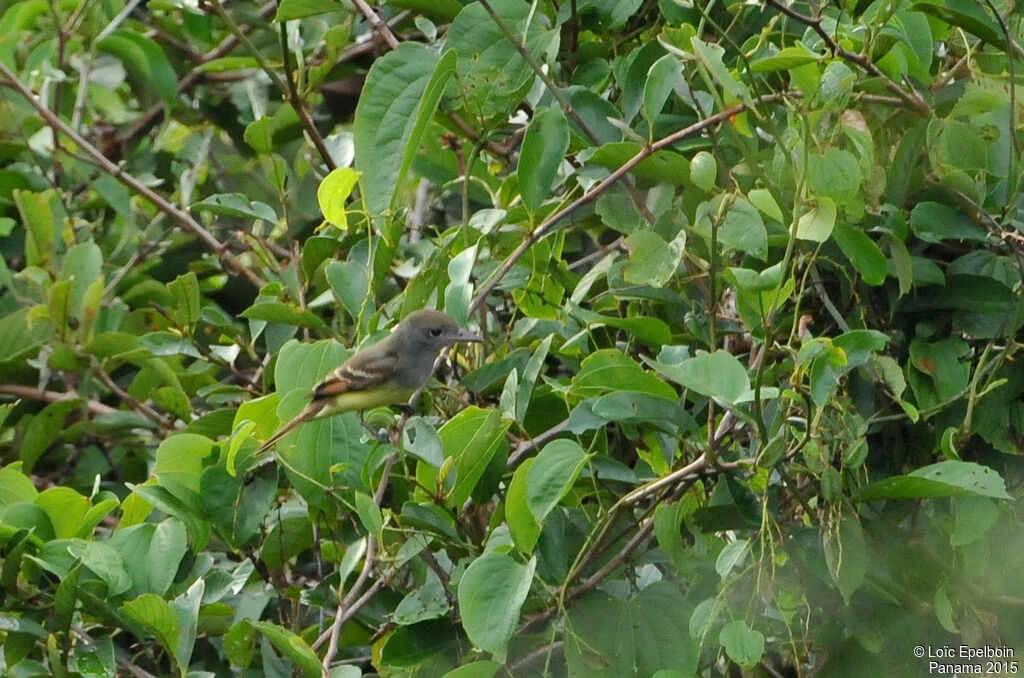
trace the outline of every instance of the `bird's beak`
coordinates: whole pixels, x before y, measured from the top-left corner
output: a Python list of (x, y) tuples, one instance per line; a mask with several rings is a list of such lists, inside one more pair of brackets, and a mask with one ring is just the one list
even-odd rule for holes
[(484, 339), (478, 335), (475, 334), (467, 330), (461, 330), (457, 336), (456, 341), (461, 342), (484, 343)]

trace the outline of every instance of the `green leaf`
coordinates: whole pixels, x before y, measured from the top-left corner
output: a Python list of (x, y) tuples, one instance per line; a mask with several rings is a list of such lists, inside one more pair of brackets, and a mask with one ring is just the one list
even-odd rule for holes
[(71, 488), (63, 487), (51, 487), (41, 493), (34, 499), (34, 503), (45, 511), (49, 517), (54, 529), (55, 537), (59, 539), (75, 537), (90, 507), (88, 499)]
[(630, 283), (660, 287), (666, 285), (675, 275), (683, 255), (682, 241), (678, 240), (668, 243), (659, 235), (651, 231), (636, 231), (626, 238), (624, 245), (629, 253), (629, 261), (623, 270), (623, 278)]
[[(689, 162), (685, 156), (673, 151), (661, 149), (648, 156), (630, 170), (630, 174), (655, 181), (684, 185), (689, 181), (690, 173)], [(642, 145), (634, 141), (617, 141), (602, 144), (589, 158), (589, 162), (614, 170), (622, 166), (642, 150)]]
[(719, 635), (719, 641), (729, 658), (746, 669), (751, 669), (760, 661), (765, 649), (765, 640), (763, 634), (756, 630), (749, 628), (746, 623), (741, 620), (733, 620), (724, 625)]
[[(458, 55), (456, 78), (459, 94), (455, 104), (473, 116), (485, 120), (507, 115), (527, 92), (535, 77), (531, 67), (481, 4), (475, 1), (464, 7), (452, 23), (446, 36), (452, 52)], [(543, 13), (534, 13), (529, 5), (515, 0), (491, 0), (490, 6), (513, 35), (523, 43), (531, 56), (538, 61), (551, 39), (547, 31), (547, 19)]]
[(285, 656), (308, 678), (320, 678), (322, 669), (317, 655), (301, 637), (291, 631), (280, 626), (269, 622), (257, 622), (254, 627), (267, 638), (275, 648)]
[(308, 310), (295, 307), (282, 302), (260, 302), (242, 311), (239, 316), (244, 318), (288, 325), (292, 325), (320, 329), (325, 327), (324, 322), (314, 313)]
[(211, 529), (210, 523), (202, 517), (199, 512), (201, 508), (198, 496), (191, 505), (163, 487), (156, 485), (136, 485), (128, 484), (129, 488), (140, 498), (153, 505), (145, 510), (146, 515), (153, 506), (166, 514), (176, 517), (184, 523), (197, 550), (203, 549), (209, 540)]
[(259, 219), (274, 224), (277, 220), (277, 215), (269, 205), (256, 201), (250, 201), (245, 195), (238, 193), (228, 193), (224, 194), (215, 194), (193, 204), (191, 208), (229, 217)]
[(653, 123), (664, 107), (682, 73), (682, 65), (677, 57), (672, 54), (666, 54), (653, 63), (648, 71), (644, 84), (642, 104), (644, 116), (651, 125), (653, 135)]
[(657, 395), (627, 390), (616, 390), (591, 401), (591, 413), (605, 422), (614, 421), (625, 423), (650, 423), (672, 435), (676, 435), (682, 430), (696, 431), (697, 427), (695, 421), (690, 414), (677, 403)]
[(538, 110), (527, 129), (521, 146), (517, 174), (523, 202), (531, 212), (536, 212), (550, 195), (552, 185), (557, 177), (569, 146), (570, 136), (568, 123), (563, 112), (557, 107), (548, 107)]
[[(102, 271), (103, 257), (100, 248), (95, 242), (90, 241), (77, 244), (71, 247), (64, 256), (62, 278), (71, 281), (70, 300), (69, 309), (72, 316), (80, 322), (86, 321), (85, 314), (89, 307), (87, 303), (87, 295), (91, 286), (98, 280), (102, 282)], [(93, 307), (92, 312), (96, 313), (98, 309)]]
[(324, 271), (328, 281), (346, 311), (353, 319), (358, 317), (367, 298), (370, 287), (366, 269), (364, 265), (355, 261), (350, 260), (346, 261), (330, 261)]
[(355, 142), (355, 166), (363, 176), (363, 193), (366, 209), (373, 215), (382, 213), (392, 206), (396, 195), (403, 187), (405, 177), (429, 123), (435, 112), (448, 81), (454, 73), (456, 58), (452, 51), (438, 57), (424, 45), (407, 40), (394, 50), (375, 60), (369, 72), (356, 110), (353, 131)]
[(174, 108), (178, 95), (178, 87), (177, 76), (167, 57), (158, 43), (139, 32), (127, 29), (117, 29), (94, 44), (97, 49), (110, 54), (119, 59), (124, 67), (133, 77), (135, 88), (143, 91), (151, 89), (161, 98), (168, 109)]
[(620, 27), (624, 25), (629, 18), (635, 14), (642, 4), (642, 0), (587, 0), (586, 6), (595, 11), (602, 26), (607, 29)]
[(212, 454), (214, 446), (213, 441), (201, 435), (181, 433), (167, 437), (158, 447), (153, 472), (163, 486), (168, 487), (173, 493), (176, 486), (186, 487), (193, 495), (199, 496), (200, 475), (206, 459)]
[(18, 464), (14, 464), (0, 469), (0, 510), (13, 503), (20, 502), (32, 502), (39, 494), (30, 478), (18, 470)]
[(168, 602), (159, 596), (151, 593), (146, 593), (124, 604), (121, 609), (129, 618), (142, 626), (154, 636), (157, 641), (172, 658), (176, 658), (180, 633), (179, 621), (176, 614)]
[(628, 390), (649, 393), (674, 401), (678, 396), (673, 388), (659, 379), (653, 373), (647, 372), (636, 362), (616, 349), (602, 349), (591, 354), (582, 361), (579, 371), (572, 378), (570, 393), (579, 401), (599, 396), (617, 390)]
[(440, 437), (434, 427), (421, 417), (411, 417), (403, 428), (402, 449), (435, 468), (440, 468), (444, 461), (443, 444)]
[(995, 20), (985, 8), (983, 4), (967, 0), (943, 0), (937, 3), (927, 2), (917, 2), (910, 9), (934, 16), (954, 26), (961, 28), (986, 42), (1005, 50), (1005, 35)]
[(691, 37), (691, 44), (694, 52), (711, 74), (715, 81), (729, 94), (746, 104), (750, 105), (752, 101), (748, 88), (733, 75), (724, 63), (723, 58), (726, 50), (720, 45), (706, 42), (696, 37)]
[(251, 663), (255, 650), (254, 636), (255, 632), (251, 620), (243, 619), (233, 625), (223, 637), (223, 647), (225, 654), (232, 665), (244, 669)]
[(697, 645), (685, 632), (692, 608), (676, 586), (664, 580), (649, 585), (630, 600), (619, 600), (602, 591), (590, 594), (577, 601), (568, 609), (565, 653), (570, 675), (592, 678), (620, 678), (624, 676), (651, 676), (663, 669), (673, 669), (685, 676), (697, 675), (699, 653)]
[(61, 214), (60, 204), (55, 191), (51, 190), (39, 192), (17, 189), (11, 194), (25, 229), (25, 255), (27, 265), (45, 267), (53, 259), (56, 231), (65, 215)]
[(817, 196), (826, 196), (837, 200), (841, 200), (853, 196), (857, 192), (862, 179), (859, 165), (856, 158), (851, 152), (841, 149), (830, 147), (823, 153), (812, 153), (808, 159), (807, 176), (807, 183), (810, 190)]
[(248, 56), (229, 56), (203, 62), (193, 70), (202, 73), (220, 73), (255, 69), (259, 69), (259, 63), (254, 57)]
[(888, 274), (888, 263), (880, 248), (867, 234), (860, 230), (843, 223), (836, 225), (832, 236), (843, 253), (868, 284), (877, 286), (884, 282)]
[(52, 333), (51, 327), (48, 323), (30, 322), (30, 309), (23, 308), (0, 318), (0, 336), (4, 337), (4, 341), (0, 343), (0, 364), (14, 362), (38, 351), (43, 342), (49, 339)]
[(281, 22), (323, 14), (334, 11), (343, 11), (345, 7), (335, 2), (320, 0), (280, 0), (273, 21)]
[(836, 220), (837, 212), (835, 203), (829, 197), (818, 197), (816, 205), (802, 215), (798, 220), (796, 237), (805, 240), (816, 242), (825, 242), (831, 236)]
[(483, 554), (471, 562), (458, 584), (458, 600), (463, 626), (474, 646), (503, 658), (507, 644), (518, 624), (521, 608), (529, 592), (537, 560), (531, 558), (524, 566), (509, 556), (499, 552), (491, 551)]
[(555, 440), (545, 446), (537, 456), (526, 477), (526, 492), (527, 506), (538, 524), (542, 525), (549, 512), (553, 509), (572, 487), (583, 468), (587, 458), (582, 448), (576, 442), (569, 440)]
[(767, 232), (759, 211), (750, 202), (743, 198), (737, 198), (729, 208), (718, 231), (718, 238), (721, 244), (727, 249), (748, 254), (762, 260), (767, 258)]
[(731, 571), (737, 566), (742, 564), (746, 557), (750, 549), (750, 542), (746, 539), (738, 539), (738, 540), (728, 543), (719, 554), (716, 560), (715, 567), (716, 571), (722, 579), (728, 576)]
[(914, 499), (965, 496), (981, 496), (1002, 499), (1009, 499), (1003, 478), (990, 468), (971, 462), (950, 460), (920, 468), (908, 474), (886, 478), (869, 485), (856, 498), (860, 501), (868, 501), (880, 499)]
[(404, 597), (395, 608), (392, 617), (395, 623), (402, 625), (411, 625), (422, 621), (441, 617), (449, 611), (449, 607), (444, 588), (440, 581), (435, 578), (430, 580)]
[(910, 227), (918, 238), (928, 242), (938, 243), (944, 240), (950, 240), (987, 241), (987, 235), (981, 227), (975, 224), (964, 214), (948, 206), (938, 203), (925, 201), (917, 204), (910, 213)]
[[(243, 134), (244, 141), (259, 154), (268, 155), (273, 155), (277, 147), (289, 140), (288, 136), (300, 127), (301, 122), (294, 108), (290, 106), (281, 106), (271, 115), (265, 115), (247, 125)], [(238, 213), (233, 216), (243, 216)]]
[(676, 364), (668, 364), (656, 361), (650, 361), (657, 371), (682, 386), (699, 394), (720, 399), (727, 403), (734, 403), (747, 396), (751, 391), (749, 378), (746, 369), (735, 356), (722, 349), (711, 353), (698, 350), (695, 356)]
[(963, 361), (969, 352), (969, 348), (963, 340), (953, 335), (934, 342), (926, 342), (916, 338), (912, 340), (909, 349), (909, 365), (908, 376), (915, 394), (922, 405), (928, 406), (935, 403), (947, 401), (963, 393), (967, 386), (970, 375), (970, 363)]
[(784, 48), (772, 55), (753, 60), (750, 66), (751, 73), (765, 73), (792, 69), (810, 63), (819, 61), (819, 57), (809, 52), (801, 45)]
[(699, 151), (692, 159), (690, 165), (690, 179), (696, 187), (706, 192), (711, 190), (716, 185), (718, 171), (717, 166), (717, 162), (712, 154), (706, 151)]
[(383, 519), (380, 508), (372, 497), (362, 492), (355, 492), (355, 502), (356, 510), (361, 522), (366, 529), (380, 541), (383, 525)]
[(830, 526), (823, 537), (824, 552), (827, 566), (844, 600), (849, 603), (851, 597), (864, 583), (869, 563), (867, 547), (859, 520), (855, 517), (843, 516), (839, 522), (837, 530), (835, 525)]
[(459, 667), (444, 674), (441, 678), (494, 678), (503, 666), (501, 663), (491, 660), (479, 660)]
[(65, 422), (71, 413), (82, 407), (83, 400), (76, 398), (53, 402), (47, 405), (36, 415), (29, 422), (20, 446), (19, 459), (23, 462), (25, 472), (31, 472), (37, 462), (47, 450), (61, 435), (65, 427)]
[(523, 370), (522, 378), (518, 382), (515, 398), (515, 417), (516, 421), (522, 422), (526, 414), (536, 383), (548, 354), (553, 337), (553, 335), (549, 335), (541, 341), (537, 348), (531, 356)]
[(205, 587), (205, 579), (199, 578), (183, 593), (177, 597), (170, 604), (178, 619), (179, 631), (179, 637), (175, 653), (177, 666), (188, 667), (193, 653), (199, 619), (199, 612)]
[(584, 309), (570, 302), (570, 311), (573, 316), (585, 322), (589, 325), (603, 325), (622, 329), (637, 339), (652, 347), (659, 347), (669, 342), (671, 337), (671, 332), (667, 324), (662, 320), (658, 318), (639, 316), (627, 317), (607, 316)]
[(173, 311), (173, 317), (179, 326), (190, 328), (199, 320), (201, 309), (201, 301), (199, 284), (195, 273), (191, 271), (179, 276), (167, 285), (175, 300), (175, 307)]
[(346, 210), (346, 202), (362, 174), (350, 168), (335, 168), (321, 182), (317, 191), (318, 203), (326, 221), (343, 230), (348, 230), (348, 224)]
[(187, 550), (187, 537), (184, 524), (178, 520), (167, 519), (155, 524), (151, 523), (135, 525), (116, 531), (108, 543), (120, 553), (125, 564), (125, 568), (132, 581), (132, 591), (138, 594), (151, 593), (161, 596), (165, 594), (174, 580), (180, 563), (184, 557)]
[(445, 451), (445, 455), (455, 459), (456, 484), (448, 500), (449, 505), (460, 506), (469, 498), (491, 460), (503, 445), (507, 445), (505, 434), (511, 422), (502, 421), (498, 410), (486, 410), (476, 407), (469, 407), (464, 409), (446, 423), (438, 432)]
[(541, 525), (530, 510), (528, 502), (528, 473), (536, 459), (528, 457), (516, 470), (508, 487), (505, 502), (505, 518), (516, 547), (524, 554), (529, 554), (533, 552), (540, 534)]

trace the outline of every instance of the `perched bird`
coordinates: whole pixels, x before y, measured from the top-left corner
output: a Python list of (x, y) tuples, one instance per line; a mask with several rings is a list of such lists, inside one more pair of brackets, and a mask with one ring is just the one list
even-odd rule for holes
[(459, 342), (483, 342), (482, 338), (461, 328), (447, 313), (433, 310), (416, 310), (401, 321), (389, 336), (375, 344), (354, 354), (331, 373), (313, 389), (311, 402), (297, 415), (256, 450), (257, 455), (269, 449), (285, 435), (312, 419), (403, 402), (409, 399), (415, 391), (425, 385), (430, 377), (435, 360), (442, 349)]

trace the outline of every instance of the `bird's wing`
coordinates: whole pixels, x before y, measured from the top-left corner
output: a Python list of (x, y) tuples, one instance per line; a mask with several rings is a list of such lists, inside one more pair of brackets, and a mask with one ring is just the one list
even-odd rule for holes
[(388, 379), (394, 374), (399, 356), (393, 352), (375, 352), (371, 347), (343, 364), (328, 375), (313, 391), (314, 401), (333, 397), (345, 393), (366, 390)]

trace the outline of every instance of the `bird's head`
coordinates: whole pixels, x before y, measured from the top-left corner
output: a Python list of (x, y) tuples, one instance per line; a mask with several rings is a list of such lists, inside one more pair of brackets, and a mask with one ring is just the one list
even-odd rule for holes
[(403, 319), (394, 332), (402, 335), (403, 344), (407, 346), (414, 346), (420, 350), (431, 351), (435, 354), (443, 348), (459, 342), (483, 342), (482, 338), (460, 327), (454, 319), (444, 312), (433, 310), (416, 310)]

